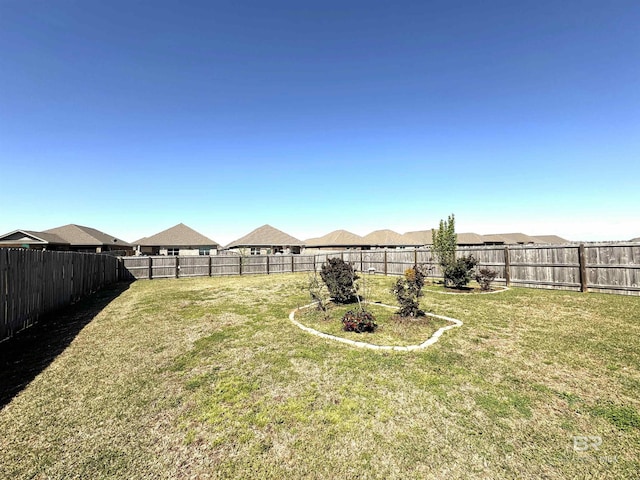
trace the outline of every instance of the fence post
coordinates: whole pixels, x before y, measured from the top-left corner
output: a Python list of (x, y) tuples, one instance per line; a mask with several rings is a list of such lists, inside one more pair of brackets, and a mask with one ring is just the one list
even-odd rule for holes
[(150, 255), (148, 258), (148, 277), (151, 281), (152, 277), (152, 258)]
[(208, 260), (208, 276), (211, 277), (212, 275), (212, 257), (213, 256), (209, 255)]
[(360, 250), (360, 270), (362, 273), (363, 269), (363, 252), (364, 251)]
[(417, 249), (414, 249), (414, 269), (417, 269), (418, 261), (418, 254)]
[(344, 262), (344, 251), (341, 251), (341, 258)]
[(270, 271), (270, 258), (268, 254), (266, 257), (266, 274), (269, 275)]
[(294, 273), (294, 256), (295, 255), (291, 254), (291, 272)]
[(588, 292), (588, 281), (586, 265), (585, 245), (583, 243), (579, 245), (578, 251), (579, 269), (581, 292)]
[(175, 258), (175, 278), (179, 278), (179, 258), (177, 255)]
[(505, 282), (506, 286), (510, 286), (510, 257), (509, 250), (508, 246), (505, 246), (504, 250), (505, 270)]
[(388, 271), (387, 260), (387, 252), (388, 251), (384, 250), (384, 254), (383, 259), (384, 257), (384, 275), (386, 276)]
[(242, 275), (242, 264), (243, 256), (241, 255), (239, 255), (239, 275)]

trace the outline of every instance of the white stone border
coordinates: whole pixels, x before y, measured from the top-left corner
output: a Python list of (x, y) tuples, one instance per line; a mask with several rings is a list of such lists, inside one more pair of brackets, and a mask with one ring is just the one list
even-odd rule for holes
[[(301, 329), (311, 334), (327, 339), (340, 342), (361, 348), (366, 348), (376, 350), (407, 351), (411, 351), (424, 349), (436, 343), (444, 332), (450, 329), (462, 326), (463, 322), (453, 318), (427, 313), (425, 315), (450, 322), (453, 324), (438, 329), (428, 340), (418, 345), (402, 346), (383, 346), (351, 340), (345, 338), (339, 337), (321, 332), (306, 326), (295, 320), (295, 313), (300, 310), (308, 308), (317, 304), (317, 301), (313, 303), (296, 308), (289, 314), (289, 318), (292, 323)], [(378, 305), (389, 308), (397, 309), (397, 307), (380, 303), (362, 302)]]

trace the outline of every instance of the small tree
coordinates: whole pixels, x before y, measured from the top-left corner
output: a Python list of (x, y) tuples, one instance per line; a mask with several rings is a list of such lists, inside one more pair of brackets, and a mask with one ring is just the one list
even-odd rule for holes
[(398, 279), (392, 289), (392, 293), (394, 293), (398, 302), (401, 307), (397, 313), (403, 317), (411, 317), (424, 316), (425, 314), (419, 307), (419, 299), (423, 296), (422, 289), (424, 282), (425, 275), (422, 268), (413, 267), (405, 271), (404, 277)]
[(350, 264), (339, 258), (332, 258), (327, 260), (322, 266), (320, 274), (333, 300), (338, 303), (351, 303), (358, 299), (357, 294), (357, 286), (355, 282), (359, 278), (355, 271), (354, 267)]
[[(432, 230), (432, 238), (433, 244), (431, 249), (434, 256), (444, 271), (454, 263), (457, 244), (457, 236), (455, 232), (455, 219), (454, 214), (451, 214), (446, 221), (440, 219), (440, 222), (438, 230)], [(445, 286), (447, 283), (447, 278), (445, 274)]]

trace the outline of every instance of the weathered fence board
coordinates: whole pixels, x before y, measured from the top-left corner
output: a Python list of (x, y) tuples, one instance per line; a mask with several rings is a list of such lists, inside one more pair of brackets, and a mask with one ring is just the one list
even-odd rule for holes
[(205, 276), (209, 276), (210, 268), (209, 270), (211, 256), (184, 256), (179, 258), (179, 276), (182, 277)]
[(585, 245), (585, 257), (587, 273), (587, 286), (589, 290), (607, 293), (630, 294), (640, 294), (640, 244), (593, 244)]
[(213, 262), (211, 276), (239, 275), (242, 271), (241, 268), (241, 264), (242, 258), (238, 256), (217, 256), (212, 258)]
[(0, 340), (10, 336), (10, 325), (8, 319), (8, 284), (7, 280), (8, 270), (8, 249), (0, 249)]

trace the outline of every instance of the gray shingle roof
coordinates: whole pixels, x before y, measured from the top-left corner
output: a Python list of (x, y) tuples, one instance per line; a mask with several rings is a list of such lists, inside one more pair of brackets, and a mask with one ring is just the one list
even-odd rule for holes
[(535, 239), (536, 243), (551, 244), (562, 244), (571, 243), (570, 241), (556, 235), (536, 235), (531, 237)]
[(306, 246), (360, 246), (365, 244), (363, 237), (345, 230), (336, 230), (321, 237), (305, 240)]
[(424, 230), (420, 231), (407, 232), (402, 236), (405, 238), (409, 245), (421, 246), (426, 245), (430, 245), (433, 243), (431, 230)]
[(468, 232), (466, 233), (461, 233), (457, 234), (457, 245), (483, 245), (485, 242), (483, 236), (475, 233)]
[(401, 246), (406, 245), (406, 239), (400, 234), (394, 231), (387, 229), (374, 231), (363, 237), (364, 242), (365, 245), (380, 246)]
[(55, 234), (26, 230), (16, 230), (1, 236), (0, 237), (0, 243), (12, 243), (21, 242), (27, 244), (51, 244), (68, 245), (69, 243)]
[(181, 223), (149, 237), (144, 237), (134, 242), (135, 245), (148, 246), (179, 247), (220, 246), (217, 242), (203, 235), (182, 223)]
[(72, 224), (67, 225), (46, 230), (42, 233), (50, 233), (56, 235), (72, 245), (84, 245), (91, 246), (112, 245), (129, 247), (132, 245), (127, 242), (111, 235), (89, 227)]
[(523, 233), (505, 233), (503, 234), (495, 234), (483, 235), (484, 239), (489, 242), (501, 242), (505, 244), (520, 244), (539, 243), (532, 237)]
[(268, 247), (273, 246), (303, 246), (304, 242), (267, 224), (256, 229), (244, 236), (230, 243), (227, 248), (239, 247), (262, 246)]

